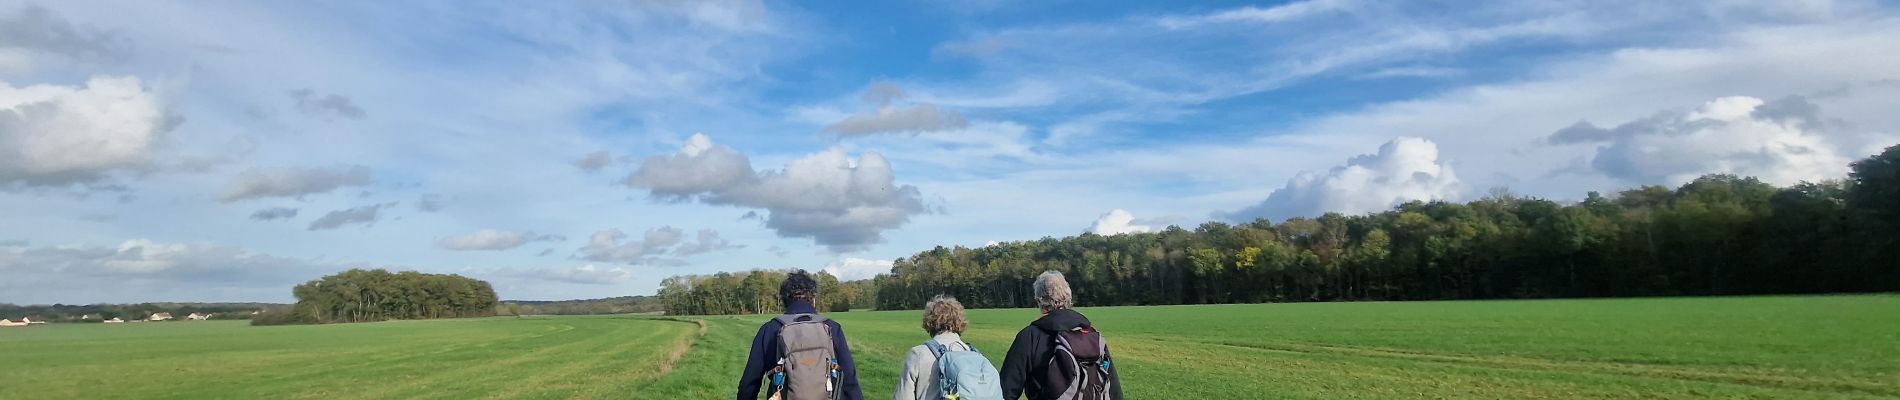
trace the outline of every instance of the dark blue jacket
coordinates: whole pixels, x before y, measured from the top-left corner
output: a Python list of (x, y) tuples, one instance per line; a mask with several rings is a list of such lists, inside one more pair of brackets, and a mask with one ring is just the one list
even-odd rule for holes
[[(778, 340), (778, 333), (783, 325), (775, 319), (765, 322), (754, 337), (747, 363), (739, 382), (737, 400), (756, 400), (759, 396), (762, 384), (770, 386), (765, 374), (776, 366), (781, 355)], [(833, 334), (835, 354), (838, 359), (842, 394), (841, 398), (845, 400), (862, 400), (863, 396), (856, 375), (854, 362), (841, 326), (836, 321), (826, 320)], [(787, 306), (785, 314), (816, 314), (817, 310), (810, 302), (797, 302)], [(777, 390), (768, 386), (767, 390)]]

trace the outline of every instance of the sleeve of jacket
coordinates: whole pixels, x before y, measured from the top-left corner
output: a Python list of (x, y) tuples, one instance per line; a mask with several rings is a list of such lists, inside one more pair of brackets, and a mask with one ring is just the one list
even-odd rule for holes
[(760, 327), (753, 340), (749, 356), (738, 385), (737, 400), (757, 400), (764, 375), (770, 368), (769, 364), (775, 361), (767, 354), (770, 349), (768, 348), (771, 341), (773, 323), (769, 322)]
[(861, 388), (856, 375), (855, 363), (852, 354), (848, 345), (848, 341), (842, 328), (836, 321), (826, 321), (837, 334), (833, 336), (834, 345), (839, 364), (842, 395), (842, 400), (863, 400)]
[(1035, 331), (1036, 327), (1026, 327), (1018, 333), (1007, 352), (1001, 370), (999, 371), (1003, 396), (1008, 400), (1015, 400), (1024, 394), (1026, 382), (1030, 379), (1030, 372), (1036, 344)]
[(1123, 389), (1122, 384), (1119, 378), (1119, 363), (1115, 362), (1111, 350), (1105, 342), (1104, 344), (1105, 358), (1108, 362), (1108, 371), (1110, 386), (1110, 398), (1113, 400), (1123, 400)]
[(926, 399), (918, 392), (928, 385), (921, 385), (919, 381), (922, 371), (918, 369), (922, 359), (914, 347), (903, 362), (904, 367), (900, 375), (892, 396), (892, 400), (922, 400)]

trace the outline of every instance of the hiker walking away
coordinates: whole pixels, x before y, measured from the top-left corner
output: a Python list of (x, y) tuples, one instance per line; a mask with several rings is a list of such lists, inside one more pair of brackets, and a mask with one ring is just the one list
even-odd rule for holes
[(939, 295), (928, 301), (924, 308), (922, 328), (933, 337), (923, 344), (910, 349), (892, 397), (893, 400), (933, 400), (946, 399), (969, 400), (1003, 400), (997, 369), (976, 349), (962, 341), (960, 335), (967, 326), (964, 309), (955, 298)]
[(1041, 317), (1019, 332), (1007, 353), (1001, 372), (1004, 399), (1014, 400), (1023, 397), (1033, 400), (1122, 400), (1122, 390), (1117, 371), (1107, 346), (1100, 334), (1086, 317), (1072, 309), (1074, 301), (1070, 287), (1061, 272), (1049, 271), (1040, 275), (1032, 284), (1032, 293), (1042, 313)]
[(854, 362), (843, 331), (839, 324), (818, 314), (813, 302), (817, 297), (817, 282), (801, 270), (790, 274), (780, 286), (780, 298), (785, 307), (785, 313), (763, 324), (753, 339), (749, 357), (739, 382), (737, 400), (757, 400), (762, 385), (767, 389), (766, 399), (775, 400), (862, 400)]

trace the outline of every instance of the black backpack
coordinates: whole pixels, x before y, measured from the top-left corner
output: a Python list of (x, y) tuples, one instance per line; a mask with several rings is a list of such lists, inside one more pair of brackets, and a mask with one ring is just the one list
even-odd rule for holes
[(1068, 330), (1055, 332), (1055, 347), (1043, 378), (1043, 399), (1078, 400), (1110, 400), (1111, 384), (1109, 377), (1110, 364), (1105, 344), (1100, 335), (1092, 326), (1086, 324)]

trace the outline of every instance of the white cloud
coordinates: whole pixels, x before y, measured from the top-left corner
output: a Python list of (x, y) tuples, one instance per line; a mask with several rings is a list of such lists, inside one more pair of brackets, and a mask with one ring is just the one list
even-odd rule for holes
[(782, 237), (807, 237), (838, 252), (859, 251), (882, 240), (881, 232), (903, 226), (910, 216), (926, 212), (920, 193), (914, 186), (895, 184), (890, 163), (880, 153), (866, 152), (855, 160), (836, 148), (794, 160), (779, 171), (753, 171), (746, 157), (723, 145), (715, 145), (704, 134), (695, 134), (676, 155), (648, 157), (624, 182), (631, 187), (648, 189), (655, 198), (676, 201), (693, 199), (709, 204), (766, 209), (766, 226)]
[(1263, 24), (1283, 22), (1327, 12), (1334, 12), (1352, 7), (1357, 2), (1349, 0), (1308, 0), (1288, 3), (1268, 8), (1248, 6), (1208, 14), (1191, 16), (1170, 16), (1159, 19), (1158, 24), (1169, 29), (1188, 29), (1212, 24), (1235, 23), (1246, 23)]
[(902, 89), (888, 82), (879, 81), (869, 85), (862, 98), (877, 107), (873, 112), (854, 114), (823, 127), (823, 131), (847, 137), (886, 133), (919, 133), (961, 129), (969, 124), (957, 111), (941, 108), (936, 104), (920, 102), (904, 107), (894, 104), (906, 96)]
[(469, 233), (444, 237), (436, 242), (437, 247), (448, 250), (463, 251), (492, 250), (509, 250), (535, 241), (558, 241), (566, 239), (555, 235), (539, 235), (532, 232), (522, 232), (491, 229), (484, 229)]
[(1150, 226), (1134, 224), (1136, 218), (1131, 213), (1123, 209), (1114, 209), (1098, 218), (1088, 231), (1100, 235), (1116, 235), (1128, 233), (1143, 233), (1153, 231)]
[(339, 188), (367, 186), (372, 182), (369, 168), (362, 166), (348, 166), (346, 167), (324, 168), (296, 167), (272, 169), (252, 169), (238, 175), (226, 188), (219, 201), (230, 202), (250, 199), (274, 197), (298, 197), (329, 192)]
[(385, 203), (356, 207), (347, 209), (332, 211), (311, 222), (307, 229), (312, 231), (321, 230), (331, 230), (339, 228), (345, 225), (356, 224), (372, 224), (379, 220), (379, 213), (382, 209), (394, 207), (396, 203)]
[(143, 87), (137, 77), (93, 77), (82, 87), (43, 85), (16, 87), (0, 81), (0, 185), (18, 183), (27, 185), (56, 186), (98, 181), (111, 172), (150, 169), (153, 165), (153, 152), (159, 146), (168, 121), (157, 96)]
[(735, 245), (720, 236), (717, 231), (710, 229), (702, 229), (696, 232), (696, 241), (683, 243), (673, 251), (676, 255), (687, 256), (744, 247), (742, 245)]
[(630, 280), (634, 275), (632, 271), (622, 267), (600, 267), (590, 264), (577, 267), (559, 268), (499, 268), (487, 270), (465, 270), (464, 272), (474, 275), (490, 275), (509, 278), (550, 281), (555, 282), (592, 285), (611, 285), (624, 283)]
[(848, 281), (870, 279), (879, 274), (890, 273), (894, 260), (873, 260), (858, 258), (843, 258), (845, 259), (831, 261), (822, 270), (842, 281)]
[(684, 231), (670, 226), (663, 226), (647, 230), (639, 241), (626, 241), (630, 236), (616, 228), (594, 232), (587, 244), (577, 250), (576, 258), (589, 261), (634, 264), (678, 264), (682, 261), (666, 257), (684, 257), (742, 247), (735, 245), (720, 237), (717, 231), (709, 229), (698, 230), (694, 241), (685, 241)]
[(1380, 146), (1378, 153), (1353, 157), (1344, 165), (1322, 173), (1303, 171), (1259, 204), (1221, 216), (1231, 220), (1247, 220), (1259, 217), (1281, 220), (1294, 217), (1313, 217), (1326, 212), (1357, 214), (1382, 211), (1406, 201), (1456, 199), (1462, 187), (1452, 168), (1439, 160), (1439, 150), (1433, 142), (1421, 138), (1400, 137)]
[(1789, 97), (1772, 103), (1748, 96), (1733, 96), (1714, 99), (1692, 110), (1666, 111), (1607, 129), (1583, 122), (1558, 131), (1550, 138), (1553, 143), (1601, 143), (1590, 165), (1603, 174), (1636, 184), (1661, 183), (1678, 186), (1704, 174), (1719, 173), (1757, 177), (1768, 183), (1785, 186), (1804, 181), (1817, 181), (1845, 177), (1851, 160), (1821, 130), (1826, 123), (1815, 106), (1800, 97)]

